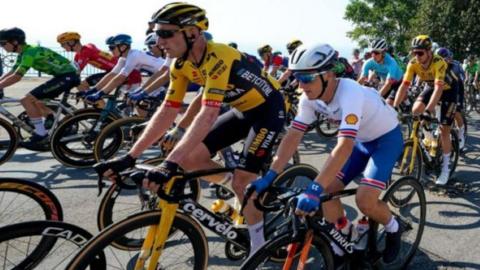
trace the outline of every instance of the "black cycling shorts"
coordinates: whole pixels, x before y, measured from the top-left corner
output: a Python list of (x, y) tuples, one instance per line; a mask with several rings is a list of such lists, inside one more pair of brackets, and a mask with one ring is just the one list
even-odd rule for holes
[[(441, 112), (440, 121), (442, 125), (451, 125), (455, 116), (457, 100), (457, 87), (452, 87), (451, 89), (443, 91), (442, 96), (440, 100), (441, 106)], [(424, 104), (427, 105), (429, 102), (434, 90), (434, 88), (429, 87), (421, 92), (416, 101), (420, 101)]]
[(460, 83), (459, 86), (457, 98), (457, 104), (456, 111), (458, 112), (462, 112), (464, 109), (464, 93), (465, 95), (464, 87), (463, 83)]
[(41, 100), (42, 99), (53, 99), (77, 86), (80, 84), (80, 79), (78, 74), (74, 73), (69, 73), (57, 76), (56, 76), (44, 83), (40, 85), (33, 89), (30, 93), (32, 95), (37, 99)]
[(395, 99), (395, 98), (397, 91), (401, 84), (401, 81), (398, 81), (391, 85), (391, 87), (389, 91), (384, 97), (386, 99), (396, 100)]
[(101, 73), (96, 73), (91, 75), (87, 77), (86, 78), (85, 80), (90, 87), (91, 85), (91, 87), (96, 85), (108, 72), (103, 72)]
[(208, 135), (203, 142), (208, 149), (211, 155), (215, 155), (216, 152), (241, 140), (246, 139), (244, 145), (237, 168), (250, 172), (258, 174), (266, 162), (270, 161), (272, 148), (285, 123), (285, 110), (283, 97), (280, 92), (276, 91), (263, 104), (243, 113), (233, 109), (219, 116)]

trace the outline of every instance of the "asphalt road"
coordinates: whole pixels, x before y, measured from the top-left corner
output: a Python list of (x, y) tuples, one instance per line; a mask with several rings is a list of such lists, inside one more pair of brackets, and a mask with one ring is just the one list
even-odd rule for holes
[[(469, 119), (467, 150), (465, 154), (461, 156), (457, 170), (454, 176), (458, 181), (469, 183), (472, 188), (466, 193), (454, 197), (444, 196), (427, 191), (427, 222), (419, 250), (409, 269), (480, 269), (480, 201), (479, 197), (480, 187), (479, 173), (480, 161), (480, 116), (474, 113)], [(91, 169), (82, 169), (67, 168), (55, 160), (49, 152), (34, 152), (23, 149), (18, 149), (14, 157), (8, 162), (0, 166), (0, 177), (13, 177), (32, 180), (45, 186), (52, 190), (59, 199), (63, 207), (66, 221), (81, 226), (93, 234), (97, 234), (96, 220), (97, 208), (101, 198), (97, 196), (97, 188), (96, 179)], [(304, 141), (300, 148), (302, 162), (307, 163), (320, 168), (336, 140), (321, 138), (312, 132), (306, 135)], [(210, 269), (234, 269), (240, 264), (226, 259), (223, 250), (223, 243), (211, 234), (207, 232), (210, 248)], [(20, 97), (40, 82), (40, 79), (29, 79), (15, 86), (5, 90), (6, 96)], [(359, 216), (358, 212), (352, 200), (345, 200), (346, 204), (350, 206), (348, 212), (350, 216)], [(209, 207), (209, 190), (204, 190), (204, 199)], [(19, 112), (21, 107), (8, 107), (14, 112)]]

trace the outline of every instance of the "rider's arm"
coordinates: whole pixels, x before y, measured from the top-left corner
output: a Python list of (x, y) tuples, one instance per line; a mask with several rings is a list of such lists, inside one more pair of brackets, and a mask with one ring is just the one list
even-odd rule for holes
[(288, 132), (283, 138), (280, 144), (277, 152), (274, 158), (270, 169), (278, 173), (280, 173), (285, 167), (288, 162), (295, 152), (302, 139), (304, 135), (304, 132), (294, 128), (289, 128)]
[(200, 92), (189, 105), (187, 110), (180, 121), (178, 122), (177, 126), (183, 128), (183, 129), (187, 129), (191, 124), (200, 110), (201, 106), (202, 95)]
[(281, 84), (289, 78), (292, 72), (288, 69), (281, 75), (281, 76), (278, 80), (279, 83)]
[(0, 89), (2, 89), (12, 85), (21, 80), (23, 76), (20, 74), (15, 72), (13, 73), (10, 72), (6, 74), (8, 76), (2, 76), (2, 80), (0, 82)]
[(438, 103), (442, 96), (443, 91), (445, 82), (445, 78), (446, 74), (447, 66), (446, 62), (442, 61), (441, 62), (433, 63), (436, 64), (435, 71), (435, 73), (434, 90), (429, 102), (426, 107), (425, 109), (430, 112), (435, 112), (435, 107)]
[(369, 66), (371, 62), (372, 61), (366, 61), (362, 66), (362, 70), (357, 81), (359, 83), (363, 85), (368, 79), (369, 74), (369, 70), (370, 70)]
[(407, 66), (406, 72), (405, 72), (402, 83), (397, 92), (395, 98), (393, 106), (397, 108), (404, 99), (405, 99), (407, 91), (413, 80), (414, 74), (413, 66), (410, 62)]
[(164, 65), (147, 80), (144, 85), (143, 88), (147, 93), (150, 93), (154, 91), (167, 83), (169, 79), (169, 67)]
[(107, 94), (109, 93), (126, 82), (127, 76), (126, 76), (122, 74), (116, 74), (106, 85), (101, 88), (97, 89), (100, 90)]
[(97, 89), (101, 89), (111, 81), (116, 75), (115, 73), (111, 72), (107, 73), (95, 86)]
[(382, 97), (386, 95), (391, 88), (391, 87), (393, 83), (394, 82), (390, 79), (388, 78), (386, 79), (384, 84), (380, 90), (380, 92), (379, 92)]
[(179, 72), (172, 71), (170, 75), (170, 85), (165, 100), (149, 121), (145, 131), (129, 152), (132, 157), (136, 158), (141, 155), (143, 151), (159, 140), (173, 123), (182, 105), (183, 99), (184, 99), (188, 83), (188, 79), (183, 76), (184, 75)]

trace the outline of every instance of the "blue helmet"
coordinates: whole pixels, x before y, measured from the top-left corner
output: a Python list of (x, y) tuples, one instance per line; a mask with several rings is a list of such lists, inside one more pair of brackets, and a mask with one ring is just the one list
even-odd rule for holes
[(435, 52), (435, 53), (443, 58), (451, 58), (453, 56), (452, 52), (448, 49), (444, 47), (442, 47), (438, 48)]
[(106, 44), (109, 45), (120, 45), (122, 44), (131, 45), (132, 41), (132, 39), (130, 35), (124, 34), (117, 34), (119, 35), (112, 36), (108, 38), (107, 37)]

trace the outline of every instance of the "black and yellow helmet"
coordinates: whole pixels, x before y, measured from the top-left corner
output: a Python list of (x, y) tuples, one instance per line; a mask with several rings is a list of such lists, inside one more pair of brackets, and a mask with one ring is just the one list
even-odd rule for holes
[(295, 39), (293, 40), (288, 43), (287, 43), (286, 47), (288, 52), (291, 53), (299, 46), (303, 44), (303, 42), (297, 39)]
[(183, 2), (173, 2), (175, 3), (170, 3), (160, 8), (157, 12), (153, 14), (151, 21), (156, 23), (163, 24), (171, 24), (176, 25), (181, 27), (188, 26), (195, 26), (199, 28), (205, 32), (208, 28), (209, 24), (208, 19), (206, 16), (206, 11), (197, 6)]
[(263, 45), (257, 49), (257, 51), (259, 55), (260, 56), (261, 56), (265, 53), (270, 52), (272, 52), (272, 47), (270, 45), (266, 44), (264, 45)]
[(427, 35), (418, 35), (412, 40), (411, 45), (411, 49), (424, 49), (428, 50), (431, 49), (432, 45), (432, 41), (430, 37)]

